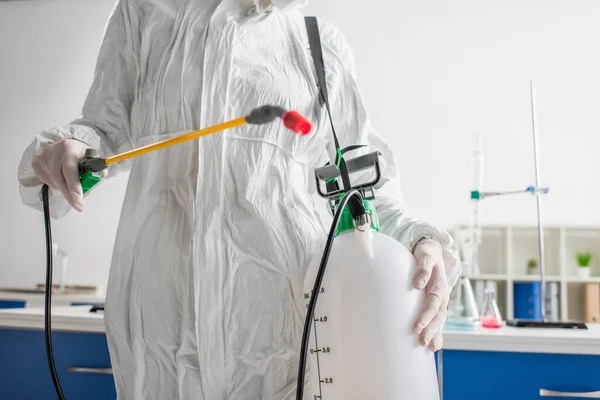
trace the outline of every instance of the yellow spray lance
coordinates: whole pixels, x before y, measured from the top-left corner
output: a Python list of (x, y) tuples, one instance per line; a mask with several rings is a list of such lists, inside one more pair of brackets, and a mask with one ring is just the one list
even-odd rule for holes
[[(101, 181), (103, 171), (112, 164), (165, 148), (196, 139), (215, 133), (247, 124), (258, 125), (270, 123), (279, 118), (283, 120), (285, 126), (299, 135), (304, 136), (311, 132), (312, 126), (310, 122), (298, 113), (294, 111), (287, 111), (281, 107), (266, 105), (255, 109), (249, 115), (203, 129), (191, 132), (183, 135), (106, 158), (99, 157), (96, 150), (88, 149), (85, 156), (79, 163), (80, 182), (81, 182), (84, 194)], [(51, 304), (53, 265), (52, 239), (49, 202), (49, 190), (48, 185), (43, 185), (42, 194), (46, 236), (47, 258), (45, 297), (45, 313), (44, 318), (46, 349), (48, 363), (53, 383), (59, 400), (65, 399), (55, 366), (52, 344), (51, 315)]]
[(307, 135), (312, 129), (310, 122), (298, 113), (294, 111), (287, 111), (280, 107), (266, 105), (253, 110), (249, 115), (203, 129), (195, 131), (153, 144), (129, 151), (121, 154), (106, 158), (98, 157), (97, 152), (91, 149), (87, 151), (85, 156), (79, 163), (80, 179), (84, 194), (101, 181), (102, 175), (102, 171), (112, 164), (136, 157), (145, 154), (199, 138), (208, 135), (248, 124), (258, 125), (273, 122), (276, 118), (281, 118), (285, 126), (298, 134), (302, 136)]

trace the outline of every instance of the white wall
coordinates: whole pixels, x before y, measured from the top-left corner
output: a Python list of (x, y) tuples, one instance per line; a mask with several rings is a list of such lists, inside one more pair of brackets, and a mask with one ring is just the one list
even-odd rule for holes
[[(375, 125), (391, 143), (399, 158), (407, 202), (418, 215), (446, 227), (468, 219), (472, 175), (470, 158), (476, 132), (484, 134), (486, 157), (484, 190), (513, 190), (534, 184), (528, 89), (529, 78), (536, 81), (543, 183), (553, 188), (544, 201), (547, 223), (600, 224), (598, 176), (600, 172), (597, 149), (600, 144), (600, 123), (596, 117), (600, 104), (600, 3), (593, 0), (509, 0), (405, 1), (369, 2), (353, 0), (313, 1), (308, 12), (325, 17), (343, 30), (355, 50), (360, 82)], [(16, 183), (16, 168), (22, 152), (37, 131), (77, 118), (89, 85), (106, 18), (112, 6), (112, 0), (0, 1), (0, 185), (3, 194), (0, 200), (0, 286), (32, 285), (44, 279), (42, 215), (21, 205)], [(54, 222), (56, 241), (65, 245), (70, 259), (69, 282), (105, 284), (126, 177), (106, 181), (86, 202), (86, 212)], [(535, 223), (535, 210), (533, 196), (486, 200), (484, 211), (485, 223)]]
[[(45, 268), (44, 235), (42, 214), (21, 204), (16, 178), (17, 167), (23, 151), (37, 133), (44, 129), (68, 122), (78, 117), (92, 78), (105, 23), (113, 4), (113, 0), (0, 1), (0, 192), (0, 219), (2, 226), (0, 233), (0, 286), (30, 286), (44, 281)], [(83, 214), (72, 213), (64, 219), (53, 222), (54, 240), (66, 249), (69, 259), (68, 283), (106, 284), (113, 243), (126, 181), (126, 177), (119, 177), (102, 184), (88, 200)]]
[[(459, 220), (468, 220), (470, 191), (473, 177), (469, 156), (475, 145), (475, 133), (480, 132), (484, 136), (485, 164), (484, 190), (504, 190), (523, 189), (534, 183), (533, 151), (529, 102), (529, 79), (536, 83), (542, 174), (542, 183), (551, 187), (552, 192), (544, 200), (545, 221), (557, 224), (600, 224), (600, 163), (597, 150), (600, 145), (600, 18), (600, 2), (593, 0), (480, 0), (371, 1), (328, 0), (312, 4), (310, 11), (324, 15), (344, 31), (356, 54), (361, 86), (375, 124), (391, 142), (399, 157), (407, 202), (417, 214), (442, 226), (449, 226)], [(536, 223), (534, 196), (487, 199), (484, 205), (484, 223)]]

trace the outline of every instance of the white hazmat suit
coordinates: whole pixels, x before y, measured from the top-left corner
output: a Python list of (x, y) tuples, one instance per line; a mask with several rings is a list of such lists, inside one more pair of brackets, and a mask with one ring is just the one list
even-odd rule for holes
[[(287, 400), (294, 398), (298, 359), (304, 317), (303, 282), (307, 265), (323, 244), (328, 229), (318, 217), (314, 200), (314, 171), (336, 155), (324, 108), (319, 104), (315, 72), (310, 54), (302, 9), (304, 2), (290, 0), (256, 1), (256, 8), (241, 2), (213, 0), (119, 0), (107, 25), (93, 82), (80, 120), (40, 133), (24, 154), (19, 171), (22, 199), (27, 204), (41, 210), (40, 185), (31, 166), (34, 159), (49, 145), (69, 138), (79, 140), (108, 156), (244, 115), (257, 106), (271, 104), (300, 112), (314, 122), (313, 134), (301, 138), (277, 123), (258, 126), (245, 126), (143, 156), (111, 168), (110, 177), (118, 169), (131, 169), (117, 235), (107, 291), (105, 321), (118, 399)], [(403, 206), (395, 161), (389, 147), (370, 125), (355, 79), (351, 49), (336, 29), (321, 20), (320, 25), (332, 111), (341, 145), (363, 144), (382, 153), (383, 182), (378, 187), (376, 204), (383, 231), (411, 248), (421, 237), (433, 237), (442, 244), (445, 264), (456, 267), (457, 255), (450, 235), (411, 216)], [(63, 216), (70, 209), (59, 192), (53, 192), (51, 204), (54, 218)]]

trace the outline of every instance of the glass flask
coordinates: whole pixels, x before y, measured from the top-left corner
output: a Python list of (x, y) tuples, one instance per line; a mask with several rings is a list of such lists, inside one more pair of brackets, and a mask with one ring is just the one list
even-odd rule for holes
[(481, 324), (484, 328), (488, 328), (493, 329), (502, 327), (503, 321), (499, 310), (497, 305), (495, 293), (494, 291), (488, 289), (485, 293), (485, 299), (480, 318)]
[(470, 280), (467, 275), (462, 275), (451, 293), (448, 309), (448, 316), (445, 328), (450, 329), (472, 329), (480, 327), (480, 321), (478, 309)]

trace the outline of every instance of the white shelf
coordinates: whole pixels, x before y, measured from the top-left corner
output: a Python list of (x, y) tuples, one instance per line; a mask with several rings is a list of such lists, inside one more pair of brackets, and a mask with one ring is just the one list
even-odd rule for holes
[[(532, 228), (531, 229), (527, 228), (519, 228), (513, 230), (513, 235), (515, 236), (519, 236), (532, 237), (536, 239), (537, 239), (538, 235), (537, 227), (536, 229)], [(558, 230), (557, 229), (553, 229), (545, 228), (544, 231), (544, 235), (545, 239), (550, 239), (553, 235), (557, 234)]]
[(568, 277), (567, 280), (568, 283), (600, 283), (600, 277), (581, 278), (579, 277)]
[[(545, 281), (549, 283), (558, 283), (558, 305), (559, 319), (565, 321), (582, 320), (584, 300), (583, 291), (584, 283), (600, 283), (600, 226), (547, 225), (544, 229), (546, 272)], [(497, 287), (497, 299), (499, 307), (504, 310), (504, 319), (514, 319), (513, 283), (518, 282), (540, 282), (540, 274), (529, 275), (527, 265), (529, 260), (534, 259), (539, 263), (538, 228), (534, 225), (489, 225), (482, 228), (482, 242), (479, 248), (479, 273), (469, 276), (474, 287), (481, 289), (481, 283)], [(580, 278), (577, 275), (578, 268), (575, 254), (580, 251), (592, 252), (591, 278)], [(455, 238), (460, 246), (464, 239), (468, 237), (468, 225), (455, 227)], [(461, 248), (461, 254), (467, 254), (469, 249)]]
[[(509, 280), (509, 275), (504, 274), (478, 274), (470, 276), (469, 275), (469, 279), (474, 280), (506, 281)], [(511, 276), (510, 280), (517, 282), (531, 282), (540, 281), (540, 277), (536, 275), (519, 275), (515, 276)], [(547, 282), (561, 282), (562, 279), (561, 276), (552, 275), (544, 277)], [(594, 277), (587, 280), (583, 279), (581, 281), (594, 282), (600, 282), (600, 277)], [(576, 279), (582, 279), (580, 278), (573, 278), (571, 279), (575, 279), (574, 282), (580, 282)], [(570, 277), (568, 282), (572, 282)]]
[(494, 274), (477, 274), (475, 275), (469, 276), (469, 279), (474, 280), (486, 280), (501, 281), (508, 280), (508, 275)]
[[(515, 276), (511, 279), (516, 282), (536, 282), (541, 280), (539, 275), (520, 275), (519, 276)], [(545, 281), (548, 282), (559, 282), (561, 281), (561, 277), (552, 275), (553, 276), (545, 276)]]
[[(468, 277), (473, 281), (509, 281), (508, 275), (500, 274), (475, 274)], [(511, 277), (510, 280), (514, 282), (536, 282), (540, 281), (540, 277), (537, 275), (517, 275)], [(594, 277), (589, 279), (577, 278), (569, 278), (568, 282), (600, 282), (600, 277)], [(562, 277), (555, 275), (546, 275), (545, 278), (546, 282), (562, 282)]]
[(594, 231), (582, 229), (578, 230), (573, 230), (568, 232), (567, 234), (569, 238), (593, 238), (597, 239), (600, 238), (600, 231)]

